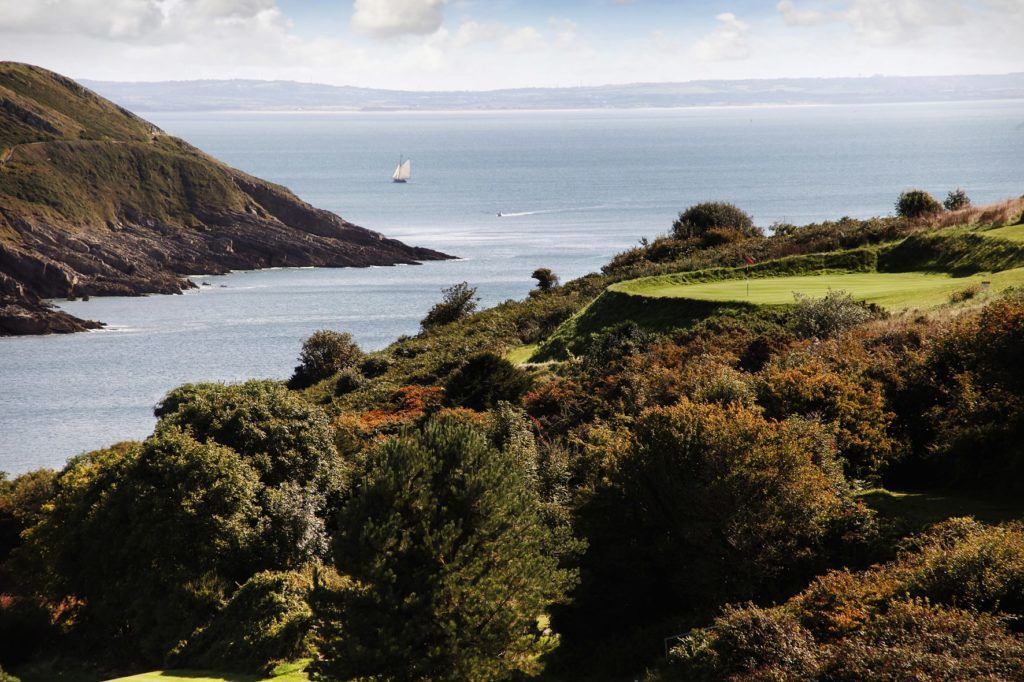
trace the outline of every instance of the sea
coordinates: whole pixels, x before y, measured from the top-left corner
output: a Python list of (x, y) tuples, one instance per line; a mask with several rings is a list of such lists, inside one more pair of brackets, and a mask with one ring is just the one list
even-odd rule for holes
[[(460, 260), (368, 269), (278, 269), (192, 276), (198, 287), (184, 294), (55, 303), (75, 316), (106, 321), (107, 329), (82, 334), (0, 339), (0, 470), (12, 475), (41, 467), (61, 467), (69, 457), (123, 440), (145, 438), (154, 428), (153, 407), (169, 389), (187, 382), (289, 377), (303, 339), (319, 328), (349, 331), (366, 350), (380, 349), (400, 335), (417, 333), (418, 323), (446, 286), (464, 281), (477, 288), (483, 307), (527, 295), (535, 267), (549, 267), (566, 280), (598, 269), (615, 254), (669, 230), (676, 213), (699, 200), (726, 200), (745, 208), (761, 226), (889, 214), (899, 191), (916, 186), (940, 196), (959, 185), (979, 204), (1024, 194), (1024, 101), (638, 110), (439, 112), (142, 113), (149, 120), (233, 166), (288, 187), (305, 200), (386, 235), (458, 256)], [(400, 158), (412, 159), (412, 181), (394, 185), (389, 179)]]

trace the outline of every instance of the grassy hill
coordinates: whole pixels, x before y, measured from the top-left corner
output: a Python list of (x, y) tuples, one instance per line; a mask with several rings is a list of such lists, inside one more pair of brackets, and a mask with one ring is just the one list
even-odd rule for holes
[(46, 307), (40, 299), (73, 296), (176, 293), (188, 285), (181, 275), (276, 266), (362, 266), (407, 263), (447, 257), (434, 251), (411, 247), (310, 206), (285, 189), (229, 167), (59, 74), (24, 64), (5, 62), (0, 63), (0, 335), (79, 330), (89, 325)]

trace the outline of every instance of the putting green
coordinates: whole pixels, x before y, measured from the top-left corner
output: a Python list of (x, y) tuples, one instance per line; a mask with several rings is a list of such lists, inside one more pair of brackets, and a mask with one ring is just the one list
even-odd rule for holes
[(761, 305), (776, 305), (793, 303), (797, 293), (818, 299), (833, 289), (848, 292), (856, 299), (872, 302), (888, 308), (931, 307), (949, 302), (951, 294), (983, 281), (991, 281), (991, 291), (998, 291), (1014, 285), (1024, 284), (1024, 267), (996, 273), (955, 278), (946, 274), (917, 272), (895, 273), (881, 273), (877, 272), (811, 275), (769, 278), (731, 279), (704, 283), (690, 284), (674, 281), (670, 275), (636, 279), (613, 285), (608, 289), (634, 295), (655, 298), (683, 298), (696, 300), (751, 303)]

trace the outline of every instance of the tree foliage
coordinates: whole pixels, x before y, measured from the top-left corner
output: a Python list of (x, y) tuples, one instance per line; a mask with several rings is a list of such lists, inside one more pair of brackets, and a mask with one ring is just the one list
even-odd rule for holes
[(726, 202), (704, 202), (692, 206), (681, 212), (672, 227), (673, 236), (678, 239), (702, 238), (712, 231), (734, 231), (746, 236), (759, 236), (760, 232), (754, 225), (751, 216), (734, 205)]
[(549, 268), (537, 268), (530, 276), (537, 281), (537, 287), (542, 291), (546, 291), (551, 289), (558, 285), (559, 279), (557, 275)]
[(949, 211), (957, 211), (971, 206), (971, 200), (965, 191), (959, 187), (954, 190), (949, 191), (943, 203), (944, 208)]
[(516, 403), (532, 387), (532, 379), (529, 374), (502, 357), (490, 352), (485, 352), (473, 356), (449, 378), (445, 386), (447, 399), (452, 404), (482, 410), (494, 407), (501, 401)]
[(358, 366), (366, 357), (349, 333), (330, 330), (318, 330), (303, 342), (298, 364), (288, 384), (294, 388), (303, 388), (327, 378), (340, 371)]
[(421, 322), (421, 326), (424, 331), (443, 326), (464, 318), (476, 311), (478, 302), (477, 289), (469, 286), (468, 282), (462, 282), (442, 290), (442, 301), (434, 305)]
[(384, 443), (370, 455), (354, 494), (341, 511), (333, 552), (339, 571), (352, 578), (350, 584), (334, 590), (324, 590), (316, 604), (321, 624), (323, 661), (316, 665), (317, 679), (505, 679), (515, 671), (534, 669), (536, 657), (553, 643), (539, 631), (538, 620), (552, 604), (562, 599), (574, 576), (560, 567), (543, 520), (538, 496), (521, 464), (490, 445), (484, 436), (465, 424), (441, 420)]
[(898, 197), (895, 207), (897, 216), (910, 219), (917, 219), (943, 212), (943, 207), (929, 192), (918, 189), (912, 189), (902, 192)]

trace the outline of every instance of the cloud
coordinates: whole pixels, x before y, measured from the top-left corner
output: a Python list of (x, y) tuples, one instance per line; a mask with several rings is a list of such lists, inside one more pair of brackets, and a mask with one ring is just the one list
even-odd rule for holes
[[(850, 0), (835, 10), (801, 9), (791, 0), (780, 0), (776, 7), (788, 26), (815, 26), (831, 22), (848, 24), (864, 42), (880, 45), (895, 45), (916, 39), (934, 27), (963, 25), (967, 23), (977, 8), (969, 9), (969, 4), (956, 0)], [(1021, 7), (1020, 0), (984, 0), (988, 4), (1004, 4)]]
[(500, 35), (501, 27), (496, 24), (482, 23), (472, 20), (469, 20), (461, 22), (451, 39), (452, 45), (456, 48), (462, 48), (473, 44), (493, 41)]
[(500, 42), (503, 49), (510, 52), (526, 52), (538, 50), (544, 46), (545, 42), (543, 37), (539, 31), (531, 26), (525, 26), (514, 30), (504, 36)]
[(751, 53), (748, 41), (749, 26), (740, 20), (732, 13), (717, 14), (715, 18), (719, 25), (709, 34), (694, 43), (691, 52), (698, 59), (702, 61), (722, 61), (747, 59)]
[(355, 0), (351, 24), (355, 30), (380, 38), (387, 38), (409, 34), (426, 35), (436, 32), (443, 25), (443, 14), (442, 10), (445, 0)]
[(826, 23), (832, 19), (827, 13), (815, 10), (798, 10), (791, 0), (781, 0), (776, 7), (777, 11), (781, 13), (786, 24), (792, 26), (812, 26)]
[(130, 39), (140, 37), (159, 29), (164, 20), (160, 4), (154, 0), (109, 0), (101, 9), (89, 0), (65, 0), (61, 2), (48, 2), (28, 0), (0, 0), (0, 27), (49, 32), (77, 32), (105, 39)]

